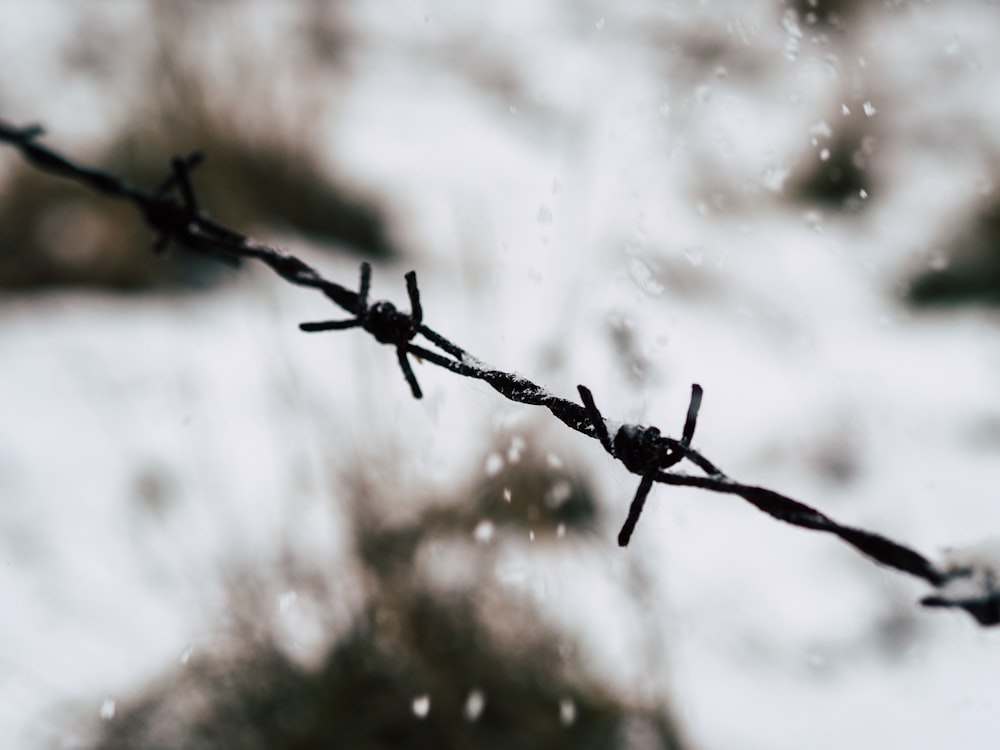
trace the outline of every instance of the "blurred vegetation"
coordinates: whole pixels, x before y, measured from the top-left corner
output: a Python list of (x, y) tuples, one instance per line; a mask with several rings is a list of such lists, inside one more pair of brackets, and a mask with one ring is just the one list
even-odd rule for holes
[[(245, 234), (257, 231), (293, 233), (334, 248), (367, 258), (388, 258), (394, 253), (383, 215), (373, 198), (360, 195), (346, 186), (335, 184), (320, 166), (313, 145), (273, 135), (244, 133), (237, 124), (226, 122), (225, 118), (185, 116), (181, 122), (159, 132), (155, 126), (139, 126), (135, 132), (122, 135), (105, 161), (107, 169), (141, 185), (156, 185), (165, 179), (169, 158), (163, 156), (197, 150), (205, 154), (205, 163), (194, 172), (196, 194), (203, 208), (212, 216)], [(146, 116), (145, 121), (164, 121)]]
[(984, 206), (956, 231), (944, 251), (936, 255), (928, 267), (916, 273), (909, 286), (907, 299), (913, 306), (924, 307), (969, 304), (1000, 306), (1000, 200)]
[[(86, 747), (95, 750), (151, 750), (155, 748), (305, 750), (387, 748), (587, 749), (637, 747), (666, 750), (683, 747), (674, 723), (663, 706), (647, 705), (614, 692), (586, 670), (571, 637), (549, 625), (529, 599), (496, 580), (495, 561), (509, 546), (527, 543), (529, 530), (538, 533), (534, 546), (559, 544), (570, 555), (597, 520), (596, 504), (585, 477), (573, 469), (557, 466), (516, 441), (507, 451), (503, 467), (443, 498), (437, 492), (418, 500), (419, 513), (399, 511), (410, 501), (389, 490), (376, 470), (356, 470), (342, 485), (350, 496), (358, 569), (324, 570), (308, 562), (280, 566), (286, 579), (278, 587), (265, 573), (244, 571), (229, 584), (233, 641), (216, 649), (200, 651), (134, 696), (118, 699), (114, 717), (97, 723)], [(274, 602), (287, 587), (316, 606), (324, 632), (332, 633), (345, 600), (360, 599), (340, 633), (311, 660), (294, 655), (282, 633)], [(349, 593), (356, 580), (363, 590), (361, 597)], [(444, 581), (435, 572), (435, 561), (445, 568)], [(396, 508), (396, 514), (380, 517), (382, 508)], [(481, 533), (483, 523), (490, 523), (490, 535)]]
[(0, 288), (25, 290), (57, 285), (84, 285), (123, 290), (163, 287), (193, 288), (212, 283), (225, 269), (219, 263), (187, 254), (172, 253), (167, 260), (151, 253), (152, 234), (143, 224), (139, 215), (131, 206), (99, 197), (74, 184), (31, 169), (19, 167), (3, 186), (6, 196), (0, 203)]
[(786, 0), (787, 4), (796, 11), (800, 19), (806, 27), (815, 27), (822, 30), (845, 31), (845, 24), (865, 5), (857, 0)]
[[(385, 258), (395, 254), (384, 209), (377, 198), (337, 177), (323, 161), (320, 111), (340, 90), (340, 48), (349, 42), (335, 15), (324, 15), (319, 4), (303, 17), (313, 20), (298, 30), (307, 53), (281, 61), (297, 85), (284, 83), (275, 62), (258, 55), (239, 33), (216, 33), (235, 9), (179, 3), (150, 3), (152, 41), (123, 73), (115, 48), (124, 43), (94, 31), (88, 14), (81, 14), (79, 41), (64, 54), (68, 75), (88, 75), (104, 83), (95, 95), (112, 98), (128, 112), (123, 124), (110, 123), (104, 143), (89, 155), (71, 154), (148, 189), (164, 182), (172, 155), (201, 151), (207, 159), (194, 176), (197, 195), (206, 213), (242, 233), (282, 233), (302, 236), (333, 249), (368, 258)], [(0, 203), (0, 288), (25, 289), (57, 285), (86, 285), (132, 290), (160, 287), (202, 287), (223, 278), (217, 265), (178, 251), (157, 259), (148, 252), (151, 239), (131, 207), (89, 194), (76, 186), (36, 172), (18, 160), (0, 185), (5, 197)], [(140, 81), (122, 92), (114, 81), (131, 71)], [(206, 44), (224, 45), (223, 54), (208, 54)], [(322, 99), (309, 86), (316, 79)]]
[(871, 120), (865, 114), (865, 101), (853, 97), (846, 111), (840, 108), (812, 130), (809, 149), (799, 168), (789, 179), (789, 194), (800, 201), (839, 211), (858, 212), (870, 198), (875, 188), (871, 168), (871, 163), (877, 142)]

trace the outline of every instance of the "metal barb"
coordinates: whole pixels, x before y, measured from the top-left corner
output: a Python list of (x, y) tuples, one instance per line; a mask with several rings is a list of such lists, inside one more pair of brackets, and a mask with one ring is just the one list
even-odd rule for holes
[(617, 540), (620, 547), (624, 547), (628, 545), (644, 507), (645, 502), (651, 489), (656, 472), (649, 472), (643, 476), (629, 509), (627, 517), (618, 535)]
[(690, 445), (694, 435), (699, 411), (703, 394), (703, 390), (701, 386), (697, 384), (692, 384), (690, 402), (682, 434), (681, 442), (686, 445)]
[(606, 423), (593, 398), (591, 391), (586, 387), (582, 385), (578, 385), (578, 391), (586, 410), (587, 416), (596, 436), (608, 453), (613, 455), (613, 446), (608, 432)]
[(422, 399), (422, 392), (407, 356), (409, 343), (419, 331), (422, 321), (422, 313), (415, 271), (406, 273), (406, 285), (411, 304), (411, 312), (407, 314), (400, 311), (389, 301), (379, 301), (369, 306), (368, 301), (371, 278), (371, 264), (362, 262), (360, 272), (359, 290), (354, 307), (355, 317), (345, 320), (300, 323), (299, 329), (306, 332), (319, 332), (331, 330), (342, 330), (360, 327), (381, 343), (392, 345), (396, 348), (398, 363), (415, 399)]

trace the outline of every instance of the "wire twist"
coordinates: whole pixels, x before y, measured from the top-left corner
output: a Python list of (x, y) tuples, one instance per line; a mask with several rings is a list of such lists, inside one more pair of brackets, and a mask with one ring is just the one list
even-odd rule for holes
[(420, 330), (422, 322), (422, 310), (415, 272), (411, 271), (405, 275), (411, 310), (409, 314), (401, 312), (390, 301), (379, 301), (369, 306), (368, 297), (370, 289), (371, 265), (364, 261), (361, 265), (359, 290), (353, 319), (301, 323), (298, 328), (307, 332), (320, 332), (332, 330), (342, 330), (359, 327), (370, 334), (380, 343), (392, 345), (396, 348), (398, 362), (413, 396), (418, 399), (422, 398), (422, 392), (407, 358), (408, 344)]
[[(606, 422), (600, 412), (589, 389), (582, 385), (577, 387), (593, 428), (605, 450), (624, 464), (628, 470), (641, 476), (641, 480), (631, 504), (625, 521), (618, 535), (619, 546), (626, 547), (631, 538), (658, 473), (674, 466), (689, 456), (689, 446), (694, 434), (703, 393), (701, 385), (693, 384), (689, 406), (681, 440), (679, 441), (663, 436), (657, 427), (629, 424), (621, 425), (612, 440), (608, 432)], [(713, 466), (711, 473), (718, 474)]]

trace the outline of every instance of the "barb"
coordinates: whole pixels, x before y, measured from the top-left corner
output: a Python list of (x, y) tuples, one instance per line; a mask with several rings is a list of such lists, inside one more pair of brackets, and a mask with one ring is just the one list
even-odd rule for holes
[(407, 358), (408, 344), (420, 329), (422, 313), (415, 273), (411, 271), (406, 275), (407, 287), (411, 304), (411, 313), (407, 315), (397, 310), (391, 302), (379, 301), (369, 307), (367, 299), (370, 286), (371, 266), (365, 261), (361, 266), (361, 277), (354, 318), (346, 320), (305, 323), (300, 324), (300, 329), (307, 332), (318, 332), (359, 327), (374, 336), (377, 341), (396, 346), (398, 362), (415, 398), (422, 399), (422, 392)]
[[(134, 203), (154, 233), (154, 250), (162, 251), (170, 243), (229, 262), (247, 259), (261, 261), (289, 283), (316, 289), (353, 318), (300, 324), (301, 331), (318, 332), (360, 328), (379, 342), (395, 347), (398, 364), (415, 399), (423, 396), (408, 356), (466, 377), (484, 381), (505, 398), (523, 404), (543, 406), (570, 428), (599, 442), (608, 453), (641, 479), (618, 537), (621, 547), (630, 542), (653, 484), (693, 487), (740, 497), (773, 518), (801, 528), (832, 534), (879, 564), (924, 580), (938, 591), (921, 599), (924, 606), (962, 608), (983, 625), (1000, 625), (1000, 587), (991, 571), (973, 576), (965, 570), (941, 570), (919, 553), (880, 535), (837, 522), (805, 504), (769, 489), (734, 481), (691, 446), (704, 391), (694, 384), (680, 440), (663, 435), (657, 427), (623, 424), (612, 434), (589, 389), (577, 386), (582, 404), (559, 397), (520, 375), (491, 368), (423, 323), (423, 311), (415, 272), (405, 274), (410, 313), (403, 313), (387, 300), (369, 304), (371, 265), (362, 263), (357, 293), (321, 276), (319, 272), (291, 254), (258, 243), (206, 216), (199, 207), (189, 174), (204, 160), (200, 153), (172, 159), (169, 176), (155, 190), (143, 190), (115, 176), (75, 162), (36, 141), (45, 131), (38, 125), (17, 128), (0, 120), (0, 139), (17, 149), (36, 168), (77, 182), (104, 195)], [(702, 473), (692, 474), (670, 470), (686, 460)], [(435, 349), (414, 343), (419, 335)], [(983, 581), (979, 586), (969, 586), (968, 580)]]

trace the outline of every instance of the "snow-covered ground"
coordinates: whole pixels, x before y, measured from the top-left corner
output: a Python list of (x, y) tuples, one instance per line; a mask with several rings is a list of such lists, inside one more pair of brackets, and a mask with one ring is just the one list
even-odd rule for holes
[[(845, 522), (883, 533), (931, 555), (999, 533), (1000, 323), (992, 311), (912, 312), (898, 293), (912, 273), (941, 262), (946, 240), (982, 201), (995, 200), (1000, 112), (1000, 7), (986, 1), (873, 3), (842, 31), (817, 29), (776, 2), (514, 2), (494, 5), (429, 2), (356, 3), (341, 12), (355, 42), (345, 52), (348, 77), (320, 123), (330, 165), (387, 200), (404, 260), (375, 268), (374, 295), (403, 302), (405, 270), (418, 269), (427, 322), (493, 365), (521, 372), (568, 398), (585, 382), (608, 417), (652, 423), (678, 434), (692, 381), (706, 389), (695, 445), (734, 477), (786, 492)], [(212, 575), (231, 558), (263, 560), (287, 539), (335, 554), (342, 542), (325, 509), (336, 496), (330, 462), (358, 460), (391, 443), (407, 476), (442, 482), (480, 461), (492, 430), (529, 429), (532, 409), (507, 404), (486, 386), (418, 365), (426, 401), (413, 402), (390, 353), (356, 332), (306, 337), (295, 324), (330, 314), (322, 299), (256, 268), (211, 296), (119, 297), (80, 292), (3, 296), (0, 305), (0, 739), (6, 748), (53, 740), (43, 714), (65, 699), (90, 699), (108, 715), (108, 700), (212, 643), (220, 590)], [(993, 747), (1000, 727), (1000, 631), (979, 629), (964, 613), (918, 608), (926, 587), (878, 568), (834, 540), (782, 526), (732, 498), (658, 487), (628, 550), (618, 550), (613, 536), (636, 481), (590, 441), (568, 433), (552, 443), (591, 466), (610, 514), (605, 547), (591, 554), (588, 578), (572, 558), (500, 570), (580, 632), (611, 679), (665, 688), (693, 745), (700, 748)], [(63, 2), (8, 4), (0, 33), (4, 118), (43, 121), (65, 143), (95, 137), (107, 100), (94, 98), (76, 135), (75, 115), (94, 93), (72, 87), (70, 105), (44, 93), (48, 61), (67, 41)], [(874, 187), (849, 212), (798, 202), (788, 188), (803, 162), (820, 158), (841, 117), (859, 117), (875, 135), (868, 163)], [(297, 31), (270, 3), (259, 3), (249, 15), (277, 69)], [(288, 238), (275, 238), (341, 281), (356, 279), (355, 263)], [(131, 53), (134, 11), (116, 27), (118, 5), (103, 7), (109, 39)], [(655, 645), (636, 639), (627, 618), (637, 610), (657, 624)], [(624, 558), (650, 578), (641, 596), (624, 584)], [(225, 36), (218, 12), (204, 23), (206, 41)], [(243, 116), (251, 117), (266, 86), (256, 79)]]

